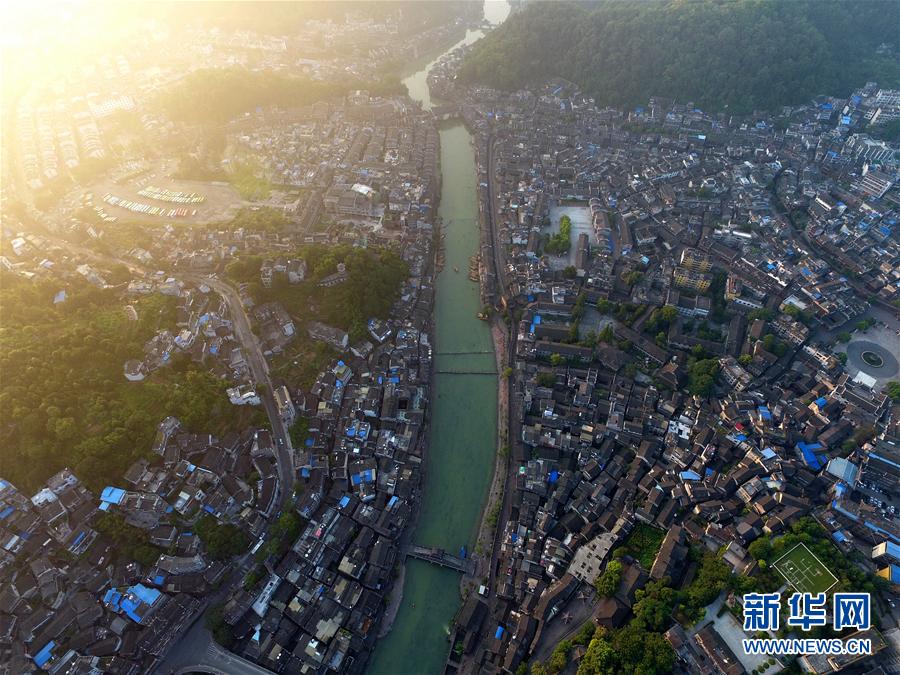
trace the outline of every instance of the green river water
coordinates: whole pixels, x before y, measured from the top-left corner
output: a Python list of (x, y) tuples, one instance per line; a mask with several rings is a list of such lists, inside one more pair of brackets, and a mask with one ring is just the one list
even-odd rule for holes
[[(437, 279), (435, 318), (435, 370), (488, 372), (492, 375), (435, 373), (432, 390), (430, 444), (428, 450), (424, 498), (413, 538), (415, 544), (441, 547), (456, 555), (464, 544), (471, 550), (492, 475), (496, 444), (497, 412), (496, 367), (488, 324), (477, 319), (480, 303), (478, 284), (468, 280), (469, 257), (479, 250), (476, 186), (477, 174), (471, 136), (461, 123), (440, 130), (442, 186), (440, 214), (444, 221), (446, 265)], [(448, 642), (449, 625), (460, 604), (458, 573), (416, 560), (407, 561), (402, 602), (391, 632), (378, 643), (368, 671), (380, 675), (429, 675), (441, 673), (450, 646)], [(424, 77), (433, 62), (404, 80), (412, 97), (428, 108), (432, 105)], [(486, 2), (486, 17), (493, 22), (502, 21), (508, 12), (506, 3)], [(450, 48), (479, 39), (482, 31), (469, 31), (463, 40)], [(444, 354), (448, 352), (470, 352), (465, 354)]]

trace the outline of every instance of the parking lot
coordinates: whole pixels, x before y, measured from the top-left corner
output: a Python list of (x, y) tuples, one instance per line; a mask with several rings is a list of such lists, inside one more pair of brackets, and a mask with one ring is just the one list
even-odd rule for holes
[[(154, 223), (169, 222), (181, 222), (187, 224), (203, 224), (231, 219), (243, 203), (237, 192), (227, 183), (195, 181), (173, 179), (157, 171), (150, 171), (142, 175), (120, 182), (107, 179), (96, 182), (84, 190), (91, 194), (93, 204), (101, 206), (105, 212), (121, 221)], [(154, 199), (150, 194), (163, 192), (198, 195), (201, 199), (190, 203), (178, 203), (165, 199)], [(154, 212), (142, 212), (131, 204), (151, 207)]]

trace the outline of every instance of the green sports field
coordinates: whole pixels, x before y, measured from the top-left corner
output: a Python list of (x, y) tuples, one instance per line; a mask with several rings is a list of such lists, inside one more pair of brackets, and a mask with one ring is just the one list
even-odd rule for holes
[(797, 592), (817, 594), (828, 590), (837, 583), (837, 579), (809, 550), (804, 544), (798, 544), (775, 562), (773, 566)]

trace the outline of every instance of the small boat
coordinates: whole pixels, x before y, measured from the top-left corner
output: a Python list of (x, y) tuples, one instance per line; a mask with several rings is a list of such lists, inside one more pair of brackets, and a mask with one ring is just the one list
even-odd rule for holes
[(457, 273), (459, 272), (459, 268), (458, 266), (454, 266), (454, 272)]
[(460, 552), (460, 556), (463, 560), (467, 558), (467, 549), (465, 545), (461, 547)]

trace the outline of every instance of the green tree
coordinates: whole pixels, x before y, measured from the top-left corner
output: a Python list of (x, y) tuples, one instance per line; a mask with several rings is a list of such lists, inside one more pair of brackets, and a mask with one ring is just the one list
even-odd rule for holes
[(95, 529), (114, 543), (113, 551), (118, 560), (127, 562), (136, 561), (145, 568), (153, 567), (164, 550), (149, 543), (149, 537), (146, 531), (128, 524), (120, 514), (107, 512), (98, 516), (94, 522)]
[(885, 387), (885, 393), (890, 397), (892, 401), (900, 401), (900, 381), (893, 380), (888, 382)]
[(292, 446), (296, 448), (302, 448), (309, 436), (309, 420), (299, 415), (289, 429)]
[(712, 392), (720, 367), (717, 359), (701, 359), (695, 361), (688, 366), (688, 380), (687, 389), (692, 395), (707, 396)]
[(536, 378), (538, 385), (545, 387), (553, 387), (555, 384), (556, 378), (553, 372), (547, 371), (541, 371), (537, 374), (537, 378)]
[(579, 664), (577, 675), (604, 675), (613, 673), (618, 661), (604, 629), (598, 629), (590, 643), (584, 656)]
[(226, 623), (224, 619), (224, 603), (219, 603), (210, 608), (205, 617), (207, 629), (211, 632), (216, 642), (227, 649), (233, 645), (235, 640), (231, 626)]
[(643, 277), (643, 273), (638, 270), (632, 270), (632, 271), (625, 273), (622, 278), (626, 285), (630, 288), (639, 282)]
[(609, 314), (613, 312), (616, 308), (615, 304), (610, 301), (606, 299), (601, 298), (597, 303), (597, 307), (598, 311), (602, 314)]
[(612, 597), (618, 589), (621, 579), (623, 570), (623, 566), (621, 562), (617, 560), (611, 560), (607, 565), (603, 573), (595, 579), (594, 584), (597, 593), (602, 597)]
[(665, 577), (663, 579), (649, 582), (643, 589), (639, 589), (635, 595), (636, 601), (633, 608), (635, 618), (646, 630), (661, 631), (666, 629), (671, 621), (671, 615), (677, 601), (676, 592), (669, 585), (669, 579)]
[(606, 343), (611, 344), (615, 339), (615, 335), (614, 330), (612, 324), (607, 324), (600, 332), (598, 336), (598, 340)]
[(568, 655), (572, 648), (572, 643), (567, 640), (562, 640), (556, 647), (552, 653), (548, 665), (548, 671), (553, 674), (560, 673), (566, 668), (568, 661)]
[(194, 527), (197, 534), (206, 547), (208, 555), (214, 560), (225, 560), (245, 552), (249, 547), (251, 541), (243, 529), (233, 524), (219, 524), (215, 518), (209, 515), (205, 515), (198, 520)]

